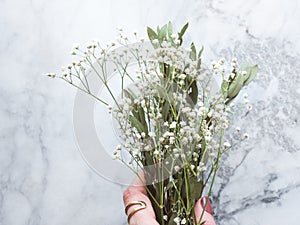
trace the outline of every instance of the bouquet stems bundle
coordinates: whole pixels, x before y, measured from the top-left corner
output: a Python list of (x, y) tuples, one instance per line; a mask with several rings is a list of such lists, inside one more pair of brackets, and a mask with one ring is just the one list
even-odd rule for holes
[[(51, 77), (58, 77), (95, 98), (108, 107), (118, 124), (122, 141), (114, 153), (115, 158), (126, 164), (138, 175), (138, 171), (142, 170), (145, 178), (145, 187), (155, 212), (158, 223), (163, 225), (194, 224), (201, 224), (196, 219), (194, 211), (195, 203), (205, 192), (209, 197), (218, 170), (221, 157), (232, 145), (224, 141), (224, 135), (229, 126), (233, 115), (230, 109), (234, 100), (244, 86), (250, 83), (257, 73), (257, 66), (246, 65), (239, 68), (236, 59), (232, 59), (228, 70), (225, 66), (225, 59), (221, 58), (218, 62), (212, 62), (210, 69), (202, 66), (202, 57), (203, 47), (198, 52), (193, 42), (188, 48), (183, 47), (183, 37), (188, 27), (188, 23), (177, 33), (173, 33), (173, 24), (169, 23), (154, 30), (148, 27), (147, 31), (151, 47), (147, 46), (144, 38), (138, 39), (136, 32), (134, 35), (139, 44), (134, 46), (121, 30), (116, 43), (112, 43), (105, 47), (101, 46), (99, 42), (93, 41), (83, 50), (76, 45), (71, 53), (79, 57), (79, 61), (74, 62), (63, 69), (63, 75), (47, 74)], [(113, 107), (91, 91), (88, 77), (93, 71), (108, 91), (114, 103)], [(108, 63), (113, 63), (121, 79), (120, 96), (116, 96), (111, 89), (109, 81), (109, 76), (106, 72)], [(133, 58), (136, 62), (137, 70), (133, 73), (129, 68)], [(129, 162), (123, 158), (123, 151), (129, 152), (131, 158)], [(125, 87), (125, 79), (132, 81), (130, 87)], [(116, 46), (121, 46), (123, 50), (115, 51)], [(245, 139), (248, 135), (244, 135), (241, 140)], [(219, 85), (215, 80), (220, 80)]]

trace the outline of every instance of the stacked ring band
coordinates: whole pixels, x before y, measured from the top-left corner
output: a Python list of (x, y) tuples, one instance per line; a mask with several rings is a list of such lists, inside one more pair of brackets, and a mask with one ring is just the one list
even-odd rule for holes
[(129, 208), (130, 207), (135, 205), (139, 205), (139, 207), (138, 207), (132, 211), (130, 213), (128, 216), (127, 220), (128, 224), (129, 224), (131, 217), (137, 212), (141, 210), (146, 208), (147, 205), (146, 204), (144, 201), (134, 201), (130, 202), (125, 208), (125, 210), (126, 216)]

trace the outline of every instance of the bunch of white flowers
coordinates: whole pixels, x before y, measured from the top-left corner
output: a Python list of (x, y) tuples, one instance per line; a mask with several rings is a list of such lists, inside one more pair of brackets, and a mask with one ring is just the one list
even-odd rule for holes
[[(257, 66), (244, 66), (239, 69), (237, 59), (232, 59), (227, 70), (225, 58), (221, 58), (217, 61), (212, 61), (210, 69), (201, 65), (203, 48), (197, 52), (193, 42), (189, 48), (183, 47), (183, 36), (188, 26), (188, 23), (175, 35), (171, 22), (156, 30), (147, 29), (151, 46), (147, 46), (144, 38), (138, 38), (136, 31), (133, 38), (139, 43), (133, 43), (119, 28), (119, 35), (116, 41), (108, 44), (104, 47), (96, 40), (91, 41), (83, 50), (78, 44), (74, 45), (71, 54), (78, 58), (62, 69), (62, 74), (58, 76), (52, 73), (47, 76), (52, 77), (58, 77), (95, 98), (108, 107), (109, 111), (117, 121), (122, 143), (115, 148), (114, 158), (126, 163), (122, 156), (122, 151), (127, 151), (133, 158), (128, 164), (135, 167), (137, 174), (140, 169), (144, 170), (146, 181), (145, 186), (150, 197), (159, 224), (196, 224), (192, 213), (197, 199), (202, 196), (206, 185), (210, 184), (209, 196), (222, 154), (234, 145), (222, 139), (233, 118), (233, 101), (238, 95), (243, 86), (247, 85), (254, 78), (257, 71)], [(110, 106), (105, 100), (99, 98), (90, 87), (89, 79), (90, 71), (94, 72), (107, 90), (114, 102), (114, 106)], [(115, 65), (114, 71), (121, 77), (121, 96), (117, 97), (112, 93), (109, 83), (110, 74), (106, 74), (108, 65)], [(211, 84), (217, 76), (221, 77), (221, 86), (215, 88)], [(134, 59), (138, 67), (134, 73), (128, 69)], [(124, 78), (129, 78), (132, 82), (131, 87), (124, 87)], [(244, 95), (245, 103), (250, 111), (251, 107), (248, 103), (248, 95)], [(242, 139), (249, 138), (246, 133)]]

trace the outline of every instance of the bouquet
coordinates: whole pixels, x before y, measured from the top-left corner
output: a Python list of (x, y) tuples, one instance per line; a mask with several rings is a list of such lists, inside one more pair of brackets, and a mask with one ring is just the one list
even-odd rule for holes
[[(238, 95), (243, 87), (249, 84), (255, 77), (258, 67), (246, 64), (239, 67), (236, 57), (228, 63), (223, 57), (206, 68), (202, 62), (203, 46), (198, 52), (194, 43), (185, 48), (183, 37), (188, 27), (188, 23), (183, 26), (179, 32), (174, 32), (171, 22), (157, 29), (147, 28), (149, 41), (139, 37), (135, 31), (133, 35), (134, 43), (125, 35), (122, 29), (119, 29), (119, 35), (116, 42), (103, 46), (96, 40), (91, 41), (84, 50), (78, 45), (73, 46), (72, 54), (79, 59), (63, 69), (61, 76), (51, 73), (47, 76), (59, 78), (86, 93), (106, 106), (117, 122), (121, 140), (113, 154), (115, 159), (119, 160), (129, 166), (139, 177), (139, 171), (143, 171), (146, 189), (156, 215), (156, 219), (161, 225), (200, 224), (196, 220), (194, 209), (196, 201), (205, 194), (210, 196), (222, 155), (239, 142), (235, 143), (230, 143), (224, 140), (224, 136), (233, 118), (233, 101)], [(92, 91), (90, 77), (92, 72), (108, 92), (113, 104), (110, 104)], [(113, 93), (107, 68), (113, 66), (115, 73), (120, 77), (119, 95)], [(129, 153), (131, 159), (125, 160), (123, 152)], [(248, 138), (248, 134), (240, 135), (240, 141)], [(137, 68), (134, 72), (130, 67), (133, 61)]]

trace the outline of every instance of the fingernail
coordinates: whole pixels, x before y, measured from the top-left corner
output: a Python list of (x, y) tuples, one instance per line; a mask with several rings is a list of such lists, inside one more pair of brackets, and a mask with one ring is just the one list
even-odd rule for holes
[[(202, 197), (200, 203), (201, 201), (201, 205), (203, 209), (205, 207), (205, 211), (212, 215), (213, 215), (213, 212), (210, 200), (209, 199), (207, 196), (203, 196), (205, 197)], [(206, 204), (206, 208), (205, 205), (205, 203)]]

